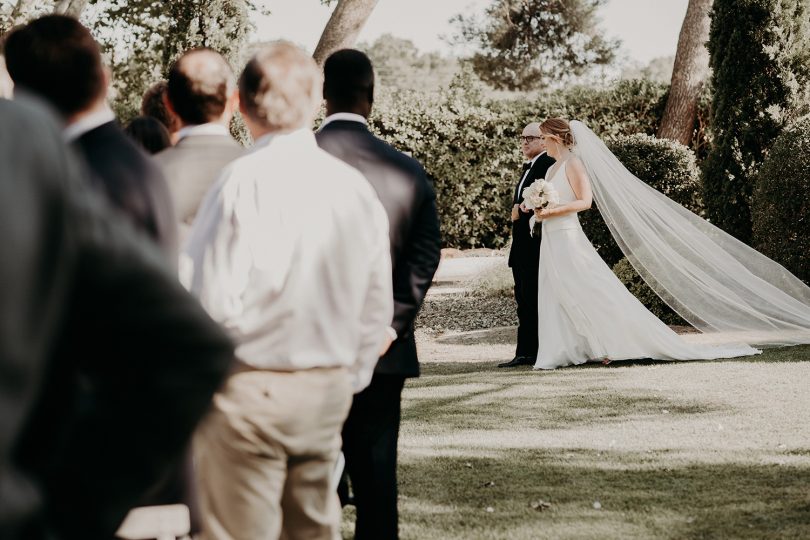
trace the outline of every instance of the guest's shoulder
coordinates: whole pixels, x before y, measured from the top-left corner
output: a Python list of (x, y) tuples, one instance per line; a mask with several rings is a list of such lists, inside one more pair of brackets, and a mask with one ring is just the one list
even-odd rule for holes
[(375, 135), (370, 135), (373, 139), (376, 152), (384, 157), (389, 164), (413, 175), (424, 175), (424, 169), (420, 162), (407, 153), (396, 148), (386, 141)]
[(317, 151), (317, 156), (312, 157), (319, 162), (319, 170), (324, 171), (320, 177), (324, 183), (333, 186), (337, 191), (349, 189), (364, 196), (372, 196), (376, 199), (376, 193), (366, 178), (359, 170), (342, 160), (319, 148)]

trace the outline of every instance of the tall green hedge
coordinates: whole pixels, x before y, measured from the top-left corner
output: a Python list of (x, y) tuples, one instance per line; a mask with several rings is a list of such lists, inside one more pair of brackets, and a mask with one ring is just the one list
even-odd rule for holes
[(752, 208), (754, 243), (755, 248), (764, 254), (782, 264), (806, 283), (810, 283), (810, 117), (788, 129), (776, 140), (756, 179)]
[(714, 0), (710, 34), (708, 45), (713, 73), (712, 129), (714, 142), (704, 165), (705, 199), (709, 218), (716, 224), (744, 242), (751, 242), (751, 200), (753, 180), (772, 143), (789, 120), (803, 114), (808, 104), (810, 93), (810, 0)]
[(511, 197), (522, 161), (517, 138), (526, 123), (556, 116), (582, 120), (602, 136), (611, 137), (636, 133), (654, 134), (663, 111), (666, 86), (644, 81), (624, 81), (610, 88), (600, 90), (574, 87), (535, 99), (515, 100), (481, 101), (450, 92), (442, 96), (406, 93), (379, 96), (370, 120), (372, 130), (401, 150), (409, 153), (423, 164), (435, 185), (440, 215), (444, 246), (461, 248), (484, 247), (500, 248), (508, 242), (510, 233), (509, 212)]

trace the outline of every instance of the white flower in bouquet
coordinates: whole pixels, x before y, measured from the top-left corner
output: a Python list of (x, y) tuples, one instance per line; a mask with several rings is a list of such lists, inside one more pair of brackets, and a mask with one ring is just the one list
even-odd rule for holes
[(551, 183), (544, 180), (537, 180), (523, 190), (523, 196), (524, 200), (523, 203), (526, 208), (533, 209), (542, 209), (555, 206), (559, 204), (559, 194)]
[[(527, 209), (539, 209), (552, 208), (559, 205), (560, 201), (558, 192), (550, 182), (541, 179), (536, 181), (524, 189), (523, 194), (524, 199), (523, 204)], [(536, 225), (538, 226), (535, 216), (531, 216), (529, 225), (531, 235), (539, 234), (539, 231), (535, 231)]]

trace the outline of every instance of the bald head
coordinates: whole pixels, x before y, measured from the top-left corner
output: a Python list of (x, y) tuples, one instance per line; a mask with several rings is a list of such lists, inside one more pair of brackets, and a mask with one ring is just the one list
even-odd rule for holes
[(300, 48), (288, 42), (280, 41), (264, 47), (248, 62), (239, 79), (239, 90), (241, 110), (253, 135), (271, 132), (284, 132), (311, 126), (322, 100), (322, 74), (312, 57)]
[(540, 128), (540, 122), (533, 122), (528, 124), (527, 124), (523, 130), (522, 135), (527, 136), (540, 136), (541, 133)]
[(228, 103), (235, 91), (235, 80), (234, 75), (227, 61), (217, 52), (209, 49), (193, 49), (183, 54), (172, 66), (168, 79), (167, 97), (173, 111), (184, 125), (197, 125), (212, 122), (229, 121), (231, 112)]
[(532, 159), (544, 151), (545, 151), (545, 145), (541, 136), (540, 124), (536, 122), (528, 123), (523, 130), (521, 138), (521, 149), (525, 158), (528, 159)]

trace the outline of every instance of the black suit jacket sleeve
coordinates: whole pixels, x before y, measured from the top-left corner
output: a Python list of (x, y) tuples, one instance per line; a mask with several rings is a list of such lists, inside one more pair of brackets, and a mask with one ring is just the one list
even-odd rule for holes
[(75, 141), (74, 145), (84, 159), (91, 172), (91, 180), (106, 196), (108, 201), (134, 224), (137, 228), (162, 246), (171, 261), (177, 258), (177, 227), (170, 192), (162, 172), (152, 159), (133, 143), (114, 122), (108, 122), (84, 134)]
[(110, 537), (130, 508), (136, 505), (153, 483), (176, 467), (197, 423), (209, 407), (211, 397), (223, 379), (232, 359), (232, 346), (228, 338), (168, 271), (161, 253), (127, 225), (112, 218), (100, 219), (88, 209), (88, 219), (82, 219), (77, 273), (70, 301), (74, 311), (66, 328), (65, 354), (57, 360), (77, 359), (78, 363), (59, 367), (54, 373), (74, 372), (68, 380), (78, 381), (82, 389), (71, 428), (52, 471), (45, 475), (51, 502), (49, 512), (58, 530), (68, 538)]
[[(42, 134), (30, 145), (59, 160), (39, 160), (30, 176), (18, 169), (19, 182), (29, 186), (18, 193), (28, 201), (50, 197), (51, 203), (37, 207), (2, 204), (7, 216), (39, 234), (45, 256), (22, 261), (30, 278), (19, 299), (18, 313), (28, 313), (30, 304), (58, 286), (63, 294), (47, 296), (52, 332), (38, 337), (47, 340), (47, 359), (39, 388), (14, 451), (13, 461), (41, 490), (44, 507), (33, 524), (45, 524), (57, 538), (110, 538), (124, 517), (158, 478), (164, 476), (179, 460), (196, 425), (209, 406), (210, 400), (229, 368), (233, 350), (230, 340), (180, 285), (159, 249), (109, 206), (103, 198), (87, 189), (76, 162), (69, 156), (55, 131), (50, 137)], [(60, 223), (45, 227), (56, 215)]]
[(316, 136), (321, 148), (359, 170), (374, 188), (388, 216), (393, 275), (394, 314), (392, 325), (399, 337), (377, 364), (375, 373), (407, 377), (418, 376), (419, 367), (413, 329), (414, 320), (428, 290), (439, 262), (441, 241), (434, 189), (419, 162), (395, 149), (370, 133), (365, 124), (349, 121), (334, 121), (325, 126)]
[(396, 261), (394, 284), (394, 315), (392, 326), (400, 337), (408, 337), (412, 331), (413, 323), (429, 288), (440, 260), (440, 230), (434, 190), (429, 181), (425, 178), (422, 184), (421, 202), (416, 207), (410, 233), (402, 250), (402, 254)]

